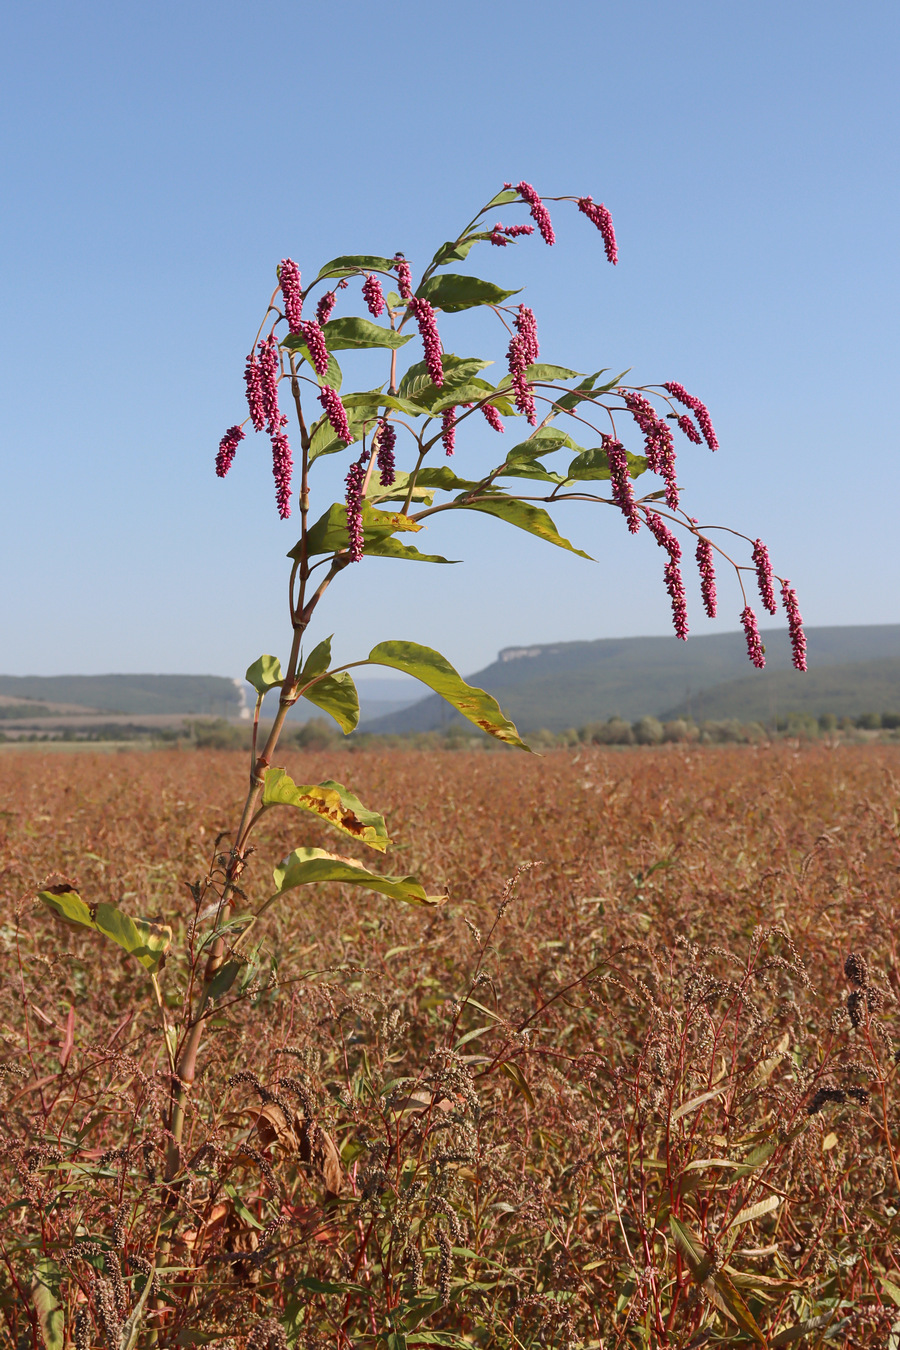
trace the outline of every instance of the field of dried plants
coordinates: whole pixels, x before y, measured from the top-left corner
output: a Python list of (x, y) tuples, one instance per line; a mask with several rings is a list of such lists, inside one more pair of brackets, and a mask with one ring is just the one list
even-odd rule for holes
[[(285, 765), (298, 783), (336, 777), (386, 817), (395, 844), (383, 870), (417, 876), (448, 903), (427, 912), (335, 885), (304, 889), (271, 911), (255, 975), (215, 1006), (193, 1091), (178, 1187), (163, 1183), (168, 1072), (157, 1007), (141, 966), (98, 938), (61, 927), (33, 896), (55, 872), (76, 881), (83, 896), (175, 923), (176, 937), (161, 986), (177, 1022), (186, 988), (178, 951), (194, 909), (188, 884), (206, 875), (219, 833), (233, 829), (247, 774), (244, 755), (207, 751), (52, 754), (9, 751), (0, 756), (0, 882), (2, 886), (0, 1296), (4, 1343), (14, 1347), (232, 1346), (234, 1350), (577, 1347), (900, 1346), (900, 1126), (897, 919), (900, 746), (771, 746), (554, 749), (541, 759), (515, 753), (286, 753)], [(250, 902), (268, 895), (272, 865), (297, 844), (336, 845), (314, 818), (287, 812), (265, 818), (243, 883)]]

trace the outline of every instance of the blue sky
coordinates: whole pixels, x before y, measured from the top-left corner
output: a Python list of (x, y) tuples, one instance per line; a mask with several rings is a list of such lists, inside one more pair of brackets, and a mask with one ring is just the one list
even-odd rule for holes
[[(768, 541), (776, 569), (792, 578), (808, 625), (900, 622), (897, 534), (898, 190), (900, 11), (891, 3), (577, 3), (362, 4), (104, 3), (7, 7), (1, 24), (4, 210), (0, 219), (0, 455), (4, 499), (1, 673), (241, 672), (260, 651), (286, 654), (284, 557), (297, 528), (276, 518), (265, 438), (247, 439), (224, 483), (211, 469), (221, 431), (243, 416), (241, 369), (283, 255), (295, 257), (306, 274), (341, 252), (404, 253), (419, 264), (507, 180), (529, 179), (545, 195), (591, 193), (613, 211), (622, 261), (609, 268), (598, 236), (572, 207), (554, 209), (559, 244), (474, 251), (470, 269), (525, 290), (539, 318), (543, 359), (587, 370), (630, 367), (636, 384), (679, 379), (709, 404), (722, 448), (716, 456), (686, 446), (680, 460), (685, 505), (703, 521), (727, 524)], [(598, 560), (593, 565), (472, 514), (436, 522), (418, 544), (466, 561), (453, 569), (376, 562), (352, 568), (335, 584), (312, 637), (335, 631), (335, 650), (349, 661), (383, 638), (412, 638), (440, 648), (465, 673), (488, 663), (502, 645), (670, 632), (660, 552), (645, 533), (633, 540), (614, 511), (571, 508), (557, 512), (560, 529)], [(503, 335), (464, 315), (441, 322), (448, 349), (503, 359)], [(457, 447), (457, 472), (482, 464), (493, 448), (487, 429)], [(722, 574), (718, 628), (737, 628), (740, 593)], [(321, 508), (337, 494), (343, 467), (335, 456), (323, 472)], [(693, 575), (687, 578), (693, 632), (707, 632)], [(345, 389), (365, 386), (372, 367), (345, 361)]]

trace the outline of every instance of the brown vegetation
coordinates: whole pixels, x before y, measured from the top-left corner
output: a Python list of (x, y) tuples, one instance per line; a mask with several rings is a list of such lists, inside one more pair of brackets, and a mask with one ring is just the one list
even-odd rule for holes
[[(552, 750), (542, 760), (511, 752), (481, 755), (286, 752), (285, 767), (299, 783), (336, 777), (385, 815), (395, 843), (382, 870), (419, 876), (430, 892), (450, 891), (445, 907), (427, 912), (335, 886), (308, 888), (271, 911), (257, 967), (217, 1005), (200, 1058), (177, 1187), (163, 1184), (168, 1076), (157, 1009), (142, 969), (116, 948), (60, 926), (33, 902), (35, 890), (57, 871), (76, 881), (86, 901), (122, 901), (132, 913), (180, 922), (162, 984), (173, 1018), (181, 1016), (185, 971), (176, 952), (193, 911), (188, 884), (206, 875), (218, 833), (230, 829), (245, 786), (245, 756), (209, 751), (63, 755), (9, 752), (0, 757), (0, 867), (2, 894), (0, 1297), (8, 1344), (118, 1348), (161, 1250), (170, 1251), (143, 1307), (135, 1344), (324, 1347), (697, 1347), (719, 1343), (888, 1346), (900, 1310), (900, 1269), (896, 1263), (900, 1121), (894, 1054), (900, 750), (893, 746), (775, 746)], [(273, 863), (301, 842), (334, 848), (336, 838), (310, 816), (286, 810), (263, 821), (244, 883), (250, 901), (266, 897)]]

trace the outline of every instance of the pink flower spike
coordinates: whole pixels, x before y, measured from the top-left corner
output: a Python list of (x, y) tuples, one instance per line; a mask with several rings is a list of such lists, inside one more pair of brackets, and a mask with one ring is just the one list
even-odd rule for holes
[(346, 411), (337, 392), (331, 386), (325, 385), (320, 391), (318, 398), (336, 435), (347, 444), (353, 443), (353, 437), (350, 431)]
[(765, 665), (765, 650), (760, 637), (756, 617), (752, 609), (747, 605), (740, 615), (745, 633), (749, 659), (758, 669), (763, 669)]
[(409, 264), (401, 254), (395, 254), (395, 264), (398, 276), (398, 286), (400, 295), (402, 299), (408, 301), (412, 299), (412, 291), (411, 272)]
[(265, 413), (262, 390), (262, 377), (260, 367), (256, 362), (252, 352), (246, 359), (244, 376), (246, 388), (246, 396), (252, 425), (256, 431), (261, 431), (265, 425)]
[(701, 436), (691, 419), (686, 414), (678, 417), (677, 422), (680, 429), (691, 442), (695, 444), (701, 444)]
[(261, 400), (266, 420), (266, 429), (272, 434), (280, 430), (287, 420), (280, 412), (278, 404), (278, 384), (280, 376), (280, 360), (277, 339), (271, 334), (258, 344)]
[(676, 636), (682, 640), (686, 640), (688, 635), (688, 621), (685, 590), (680, 570), (676, 561), (672, 559), (665, 565), (664, 572), (665, 582), (672, 604), (673, 620)]
[(409, 302), (409, 309), (416, 320), (423, 342), (425, 363), (434, 385), (438, 388), (443, 387), (444, 377), (441, 355), (441, 343), (436, 323), (435, 312), (429, 301), (412, 297)]
[(215, 472), (220, 478), (224, 478), (230, 469), (238, 445), (244, 438), (245, 433), (240, 425), (234, 425), (227, 430), (220, 442), (216, 460)]
[(455, 448), (455, 435), (456, 419), (454, 411), (451, 409), (445, 411), (442, 416), (442, 428), (441, 439), (447, 456), (453, 456)]
[(753, 545), (752, 559), (755, 564), (760, 595), (764, 607), (772, 616), (778, 612), (773, 587), (773, 574), (768, 551), (766, 547), (758, 538)]
[(618, 392), (625, 402), (627, 408), (644, 435), (648, 468), (662, 477), (665, 483), (665, 498), (667, 506), (672, 510), (677, 510), (679, 502), (679, 491), (676, 478), (674, 441), (668, 423), (657, 415), (656, 411), (645, 397), (636, 391), (630, 391), (620, 388)]
[(789, 581), (784, 580), (781, 589), (782, 599), (788, 618), (793, 664), (798, 671), (807, 671), (807, 666), (806, 654), (807, 644), (795, 590), (791, 587)]
[(316, 310), (316, 320), (320, 326), (324, 326), (329, 320), (336, 301), (336, 291), (327, 291), (322, 296), (318, 302)]
[(530, 225), (503, 226), (502, 223), (496, 223), (490, 235), (490, 244), (497, 246), (506, 246), (510, 240), (525, 235), (531, 235), (534, 231), (534, 227)]
[(591, 196), (578, 198), (578, 208), (595, 226), (601, 232), (604, 242), (605, 250), (608, 261), (614, 265), (618, 263), (618, 253), (616, 239), (611, 215), (603, 203), (595, 204)]
[(514, 321), (514, 325), (521, 339), (524, 358), (527, 366), (537, 362), (539, 355), (539, 346), (536, 322), (533, 310), (523, 304), (519, 304), (517, 316)]
[(646, 523), (660, 547), (667, 549), (673, 562), (680, 562), (682, 552), (680, 542), (657, 513), (649, 510), (645, 514)]
[(519, 412), (525, 416), (530, 425), (535, 426), (537, 422), (535, 402), (533, 388), (529, 382), (525, 373), (529, 364), (526, 358), (524, 341), (521, 335), (515, 334), (510, 342), (507, 354), (515, 404)]
[(516, 189), (521, 197), (529, 204), (532, 216), (545, 242), (549, 245), (555, 244), (555, 235), (549, 215), (541, 200), (532, 185), (523, 181), (516, 185)]
[(610, 469), (613, 502), (620, 508), (627, 518), (629, 531), (634, 534), (638, 532), (640, 525), (640, 515), (637, 511), (629, 472), (625, 447), (618, 441), (604, 434), (603, 447), (606, 453)]
[(498, 433), (505, 433), (505, 429), (501, 415), (497, 409), (491, 404), (487, 403), (481, 405), (481, 410), (490, 426)]
[(362, 289), (363, 297), (372, 316), (376, 318), (380, 316), (385, 307), (385, 301), (380, 281), (372, 274), (367, 274)]
[(324, 336), (317, 322), (313, 321), (308, 321), (301, 324), (303, 338), (309, 352), (312, 364), (318, 375), (323, 378), (328, 374), (329, 356)]
[(276, 485), (276, 501), (281, 519), (289, 519), (291, 512), (290, 502), (292, 469), (292, 454), (287, 436), (280, 430), (272, 434), (271, 438), (273, 455), (273, 474)]
[(710, 618), (715, 618), (717, 613), (716, 580), (713, 559), (713, 549), (711, 543), (706, 537), (700, 536), (697, 543), (696, 556), (701, 582), (701, 594), (706, 614)]
[(694, 412), (706, 443), (712, 451), (718, 450), (719, 445), (708, 411), (703, 403), (696, 397), (688, 393), (682, 385), (676, 382), (668, 382), (662, 386), (670, 395)]
[(368, 454), (364, 454), (357, 462), (352, 465), (345, 479), (346, 489), (346, 506), (350, 561), (357, 562), (362, 560), (364, 549), (364, 530), (362, 522), (362, 491), (365, 478), (364, 462)]
[(377, 452), (377, 466), (380, 472), (380, 486), (391, 486), (395, 480), (395, 455), (396, 433), (394, 427), (386, 418), (381, 418), (379, 425)]
[(301, 275), (297, 265), (292, 259), (282, 259), (279, 269), (279, 278), (284, 304), (284, 312), (292, 334), (300, 333), (302, 315), (302, 304)]

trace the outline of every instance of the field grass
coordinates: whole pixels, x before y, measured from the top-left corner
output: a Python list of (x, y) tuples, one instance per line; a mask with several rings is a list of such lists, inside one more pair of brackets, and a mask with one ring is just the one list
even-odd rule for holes
[[(206, 876), (219, 833), (232, 829), (247, 784), (244, 755), (200, 750), (62, 756), (8, 751), (0, 757), (0, 882), (2, 886), (0, 1308), (9, 1346), (118, 1348), (144, 1292), (136, 1346), (220, 1345), (249, 1350), (452, 1346), (507, 1347), (895, 1346), (900, 1312), (897, 1032), (900, 746), (756, 746), (557, 749), (540, 758), (516, 754), (286, 753), (284, 763), (298, 783), (336, 777), (386, 817), (395, 844), (380, 870), (420, 876), (429, 892), (449, 891), (443, 907), (425, 911), (333, 885), (304, 890), (271, 911), (261, 963), (240, 995), (226, 995), (209, 1021), (176, 1183), (163, 1183), (169, 1077), (153, 994), (138, 965), (99, 939), (60, 927), (33, 895), (56, 872), (76, 882), (85, 899), (176, 922), (174, 951), (161, 978), (171, 1017), (180, 1024), (188, 974), (182, 949), (195, 911), (188, 884)], [(270, 894), (271, 865), (299, 843), (364, 853), (304, 814), (266, 816), (244, 880), (248, 907)]]

